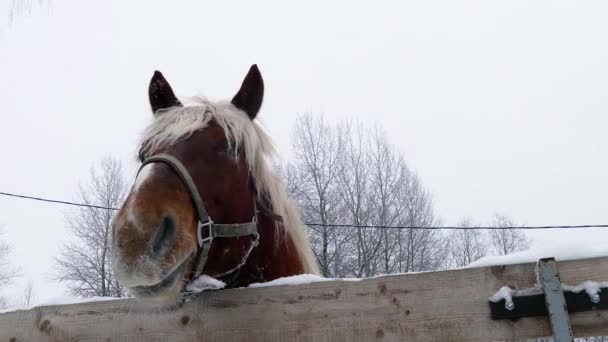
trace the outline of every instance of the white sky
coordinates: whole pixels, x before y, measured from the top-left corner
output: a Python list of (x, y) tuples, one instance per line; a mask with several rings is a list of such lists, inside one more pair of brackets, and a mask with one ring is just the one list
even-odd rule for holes
[[(608, 223), (608, 168), (606, 128), (608, 121), (608, 1), (425, 1), (359, 5), (353, 1), (252, 2), (110, 1), (51, 1), (41, 8), (35, 0), (32, 13), (8, 23), (9, 0), (0, 0), (0, 190), (63, 199), (73, 199), (78, 182), (87, 178), (89, 166), (108, 154), (122, 158), (133, 173), (135, 141), (150, 118), (146, 87), (154, 69), (162, 70), (179, 96), (203, 94), (211, 98), (231, 98), (252, 62), (259, 65), (266, 83), (266, 97), (260, 117), (282, 152), (287, 153), (292, 125), (298, 112), (322, 113), (332, 121), (355, 117), (369, 125), (379, 121), (434, 195), (437, 212), (446, 224), (466, 216), (485, 222), (498, 210), (527, 225)], [(14, 248), (13, 258), (25, 275), (7, 293), (14, 294), (30, 278), (40, 301), (62, 294), (62, 286), (49, 280), (55, 254), (67, 236), (62, 223), (67, 207), (0, 197), (0, 222)], [(582, 232), (534, 232), (535, 244), (563, 245), (573, 249), (604, 248), (608, 256), (608, 229)]]

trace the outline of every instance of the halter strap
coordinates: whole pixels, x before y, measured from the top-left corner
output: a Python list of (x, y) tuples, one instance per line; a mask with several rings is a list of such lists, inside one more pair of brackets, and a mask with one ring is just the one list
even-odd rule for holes
[[(197, 236), (198, 246), (195, 267), (190, 282), (200, 276), (208, 259), (208, 255), (212, 242), (214, 238), (233, 238), (245, 236), (252, 236), (252, 241), (247, 251), (239, 264), (231, 269), (218, 275), (214, 275), (215, 278), (223, 276), (233, 272), (237, 270), (245, 264), (252, 251), (259, 243), (259, 235), (257, 229), (257, 208), (255, 198), (254, 201), (254, 216), (252, 221), (243, 223), (223, 224), (215, 223), (209, 216), (196, 186), (190, 174), (183, 164), (176, 158), (167, 154), (158, 154), (147, 158), (143, 161), (138, 171), (138, 174), (145, 165), (152, 163), (162, 163), (170, 166), (179, 177), (185, 186), (191, 198), (198, 218), (197, 227)], [(203, 231), (207, 229), (207, 237), (203, 238)]]

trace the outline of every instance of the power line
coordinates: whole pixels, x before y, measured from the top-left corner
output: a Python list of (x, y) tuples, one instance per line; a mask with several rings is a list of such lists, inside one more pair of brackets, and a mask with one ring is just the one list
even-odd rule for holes
[(571, 229), (594, 228), (608, 228), (608, 225), (560, 225), (538, 226), (507, 226), (503, 227), (489, 226), (462, 227), (458, 226), (439, 226), (435, 227), (431, 226), (394, 226), (372, 225), (333, 224), (311, 223), (304, 223), (309, 226), (321, 226), (343, 228), (371, 228), (394, 229), (408, 229), (431, 230), (499, 230), (506, 229), (504, 230), (514, 229), (529, 230), (552, 229)]
[(23, 195), (3, 192), (0, 192), (0, 195), (19, 198), (39, 201), (46, 202), (61, 204), (68, 205), (83, 207), (87, 207), (99, 209), (112, 210), (116, 211), (120, 209), (114, 208), (88, 204), (77, 203), (73, 202), (57, 200), (43, 198)]
[[(347, 228), (359, 228), (363, 229), (367, 228), (384, 229), (406, 229), (429, 230), (490, 230), (513, 229), (529, 230), (552, 229), (573, 229), (596, 228), (608, 228), (608, 225), (557, 225), (535, 226), (512, 226), (506, 227), (484, 226), (469, 227), (449, 226), (441, 226), (437, 227), (429, 226), (397, 226), (375, 225), (334, 224), (312, 223), (306, 221), (305, 225), (313, 227)], [(19, 198), (39, 201), (74, 206), (116, 211), (120, 209), (117, 208), (96, 205), (57, 200), (11, 193), (4, 192), (0, 192), (0, 195)]]

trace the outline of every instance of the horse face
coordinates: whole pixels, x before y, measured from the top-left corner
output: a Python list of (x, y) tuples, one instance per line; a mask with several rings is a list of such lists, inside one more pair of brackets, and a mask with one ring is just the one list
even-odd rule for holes
[[(130, 193), (115, 219), (113, 241), (113, 262), (115, 275), (121, 284), (132, 294), (140, 298), (154, 299), (160, 302), (170, 302), (176, 299), (193, 269), (198, 246), (196, 232), (198, 218), (188, 190), (174, 170), (164, 163), (154, 163), (143, 166)], [(140, 159), (161, 153), (166, 153), (180, 160), (192, 177), (210, 216), (216, 223), (234, 223), (251, 221), (254, 214), (255, 191), (249, 172), (244, 149), (237, 148), (237, 143), (230, 140), (225, 128), (212, 118), (205, 125), (176, 140), (166, 139), (172, 143), (152, 144), (144, 141), (140, 153)], [(181, 104), (175, 97), (169, 85), (160, 73), (156, 72), (150, 83), (150, 102), (157, 120), (165, 120), (171, 114), (175, 122), (162, 128), (173, 131), (181, 124), (179, 116)], [(241, 253), (247, 246), (249, 239), (238, 238), (231, 241), (215, 240), (204, 272), (208, 274), (219, 273), (238, 263)], [(252, 68), (231, 104), (226, 104), (248, 120), (254, 119), (262, 100), (250, 98), (262, 94), (252, 81), (261, 84), (258, 68)], [(165, 111), (168, 106), (174, 108)], [(156, 132), (161, 135), (167, 132)]]

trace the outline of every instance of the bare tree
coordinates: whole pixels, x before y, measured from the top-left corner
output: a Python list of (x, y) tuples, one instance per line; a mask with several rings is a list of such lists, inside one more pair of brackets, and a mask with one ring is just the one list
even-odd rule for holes
[(38, 7), (49, 6), (50, 4), (50, 0), (11, 0), (9, 5), (8, 12), (9, 23), (12, 23), (16, 17), (21, 16), (28, 16), (32, 13), (35, 3), (37, 3)]
[[(407, 226), (411, 227), (426, 226), (434, 226), (438, 223), (434, 215), (432, 199), (429, 193), (424, 189), (418, 176), (408, 167), (404, 157), (388, 140), (386, 133), (382, 128), (377, 125), (372, 129), (368, 131), (368, 159), (370, 191), (370, 217), (373, 224), (381, 226)], [(375, 269), (370, 274), (432, 270), (440, 268), (444, 261), (443, 239), (440, 232), (430, 230), (408, 229), (379, 229), (376, 234), (379, 240)]]
[[(408, 168), (404, 158), (388, 141), (385, 133), (379, 126), (369, 129), (358, 123), (348, 122), (335, 126), (329, 124), (320, 117), (305, 115), (298, 118), (296, 122), (293, 144), (294, 161), (286, 165), (282, 172), (287, 184), (288, 192), (298, 202), (306, 222), (319, 222), (320, 226), (310, 226), (311, 242), (324, 275), (365, 277), (383, 273), (429, 270), (439, 268), (445, 261), (445, 252), (442, 235), (438, 231), (404, 230), (360, 227), (367, 225), (389, 226), (394, 225), (436, 225), (431, 196), (423, 187), (417, 175)], [(330, 224), (352, 224), (352, 227), (335, 227)]]
[[(369, 176), (371, 185), (370, 194), (374, 200), (370, 201), (373, 224), (381, 226), (390, 226), (398, 224), (404, 213), (408, 202), (407, 184), (410, 180), (410, 172), (402, 156), (398, 154), (386, 138), (386, 133), (377, 125), (368, 133), (369, 147)], [(395, 265), (394, 261), (398, 259), (398, 248), (400, 232), (396, 230), (380, 229), (377, 234), (378, 240), (378, 251), (381, 257), (376, 259), (378, 263), (377, 268), (374, 272), (391, 273)]]
[[(9, 258), (12, 247), (6, 240), (3, 236), (3, 232), (0, 226), (0, 288), (2, 288), (10, 283), (18, 275), (19, 271), (17, 267), (11, 266)], [(8, 306), (6, 300), (2, 297), (0, 297), (0, 308)]]
[[(446, 242), (440, 231), (434, 230), (410, 229), (400, 231), (399, 242), (399, 272), (424, 271), (435, 270), (446, 267), (447, 253)], [(423, 186), (419, 178), (416, 174), (412, 173), (405, 192), (407, 195), (407, 203), (406, 210), (399, 224), (411, 227), (436, 227), (440, 226), (440, 221), (435, 217), (432, 196)]]
[(499, 255), (504, 255), (527, 249), (529, 246), (529, 240), (521, 230), (513, 229), (509, 229), (509, 227), (518, 227), (518, 225), (511, 219), (508, 216), (496, 214), (491, 224), (492, 226), (501, 227), (505, 229), (490, 230), (490, 239), (495, 253)]
[[(112, 274), (111, 261), (111, 251), (112, 223), (114, 212), (110, 210), (84, 207), (68, 214), (66, 218), (67, 229), (74, 235), (76, 241), (66, 244), (61, 254), (56, 260), (58, 267), (55, 279), (68, 282), (68, 287), (71, 294), (84, 297), (100, 296), (105, 297), (119, 297), (124, 296), (124, 291)], [(121, 205), (127, 192), (127, 188), (122, 171), (121, 163), (117, 160), (110, 157), (103, 158), (97, 167), (92, 167), (90, 173), (90, 180), (88, 184), (80, 186), (79, 199), (82, 203), (113, 207), (117, 207)]]
[(347, 233), (355, 235), (350, 247), (351, 251), (345, 262), (350, 274), (358, 277), (362, 277), (371, 274), (373, 267), (371, 261), (376, 259), (380, 246), (377, 229), (363, 228), (359, 226), (371, 224), (371, 202), (369, 172), (369, 154), (367, 150), (367, 130), (359, 123), (346, 122), (343, 126), (343, 151), (342, 166), (337, 180), (341, 190), (340, 195), (343, 202), (342, 210), (344, 211), (346, 223), (350, 223), (356, 227)]
[(22, 306), (25, 307), (31, 307), (34, 303), (36, 301), (36, 297), (34, 293), (33, 281), (29, 280), (26, 286), (23, 290), (23, 297), (22, 301), (23, 301)]
[[(451, 260), (451, 266), (456, 267), (462, 267), (467, 265), (488, 254), (488, 250), (487, 241), (484, 236), (483, 232), (479, 230), (469, 229), (464, 229), (462, 230), (454, 230), (449, 235), (449, 248)], [(469, 219), (462, 219), (458, 225), (459, 227), (468, 228), (478, 227), (478, 225), (474, 223)]]
[(310, 235), (312, 246), (322, 272), (326, 276), (342, 276), (341, 263), (342, 255), (349, 237), (341, 231), (324, 225), (340, 221), (341, 211), (341, 200), (337, 180), (341, 167), (342, 145), (340, 132), (331, 126), (321, 117), (314, 117), (310, 115), (304, 115), (297, 118), (292, 144), (295, 161), (286, 165), (284, 172), (287, 174), (287, 186), (291, 196), (297, 200), (301, 207), (304, 220), (318, 222), (322, 225), (310, 227)]

